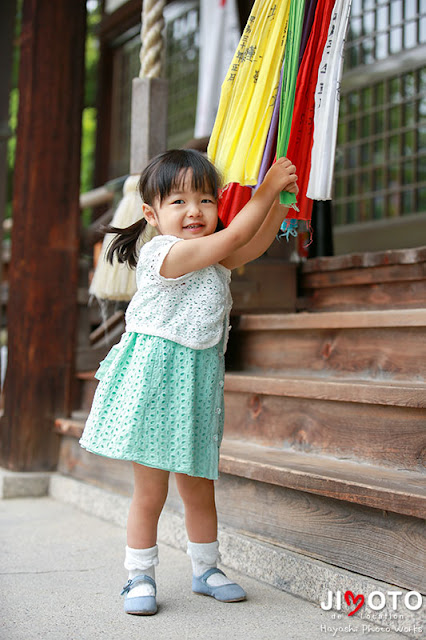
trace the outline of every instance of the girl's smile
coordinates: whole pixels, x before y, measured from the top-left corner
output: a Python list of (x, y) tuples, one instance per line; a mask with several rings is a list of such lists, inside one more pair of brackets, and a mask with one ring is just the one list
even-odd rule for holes
[(151, 208), (144, 204), (144, 213), (147, 220), (152, 226), (157, 227), (162, 235), (171, 235), (182, 238), (202, 237), (212, 234), (216, 230), (218, 218), (218, 210), (216, 198), (211, 194), (192, 190), (191, 175), (188, 175), (179, 191), (172, 192), (161, 201), (158, 197)]

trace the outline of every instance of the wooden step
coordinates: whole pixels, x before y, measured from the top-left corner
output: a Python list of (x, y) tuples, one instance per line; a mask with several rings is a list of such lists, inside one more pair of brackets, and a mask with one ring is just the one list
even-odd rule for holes
[(308, 313), (242, 316), (233, 323), (227, 355), (227, 368), (234, 371), (253, 370), (292, 372), (308, 375), (329, 375), (381, 380), (426, 381), (426, 359), (419, 355), (419, 345), (426, 342), (426, 309), (397, 311)]
[(264, 314), (242, 315), (239, 320), (238, 329), (243, 330), (268, 329), (272, 330), (283, 329), (303, 330), (312, 329), (370, 328), (397, 327), (426, 327), (426, 309), (396, 309), (368, 311), (340, 311), (315, 313), (303, 312), (290, 314)]
[[(426, 385), (422, 383), (403, 383), (353, 380), (328, 377), (284, 376), (280, 374), (238, 373), (228, 372), (225, 377), (225, 421), (226, 433), (232, 438), (249, 440), (258, 444), (274, 447), (285, 446), (295, 451), (315, 453), (364, 461), (375, 464), (418, 470), (424, 463), (424, 453), (426, 449)], [(89, 412), (97, 382), (91, 371), (78, 375), (86, 380), (80, 408), (84, 411)], [(76, 426), (75, 420), (63, 422), (71, 429)]]
[(258, 375), (247, 372), (241, 373), (228, 372), (225, 377), (225, 391), (267, 395), (272, 396), (281, 396), (332, 401), (419, 408), (426, 409), (426, 383), (407, 383), (367, 381), (363, 380), (333, 378), (329, 376), (325, 378), (285, 376), (280, 374), (270, 375)]
[(424, 463), (424, 456), (426, 449), (426, 432), (425, 385), (383, 383), (319, 379), (228, 373), (225, 377), (225, 432), (228, 437), (266, 446), (289, 449), (294, 451), (348, 459), (415, 471), (419, 471)]
[[(287, 261), (266, 257), (262, 257), (234, 271), (231, 282), (231, 292), (233, 300), (233, 314), (249, 313), (261, 310), (267, 312), (277, 312), (296, 311), (296, 265)], [(279, 290), (280, 294), (276, 295)]]
[[(350, 502), (412, 516), (423, 517), (426, 512), (426, 474), (397, 469), (393, 469), (324, 456), (266, 447), (225, 437), (221, 446), (220, 471), (223, 473)], [(68, 419), (59, 418), (55, 422), (55, 431), (61, 435), (79, 439), (84, 429), (84, 418), (78, 416)]]
[(426, 246), (417, 249), (356, 254), (309, 260), (302, 266), (301, 285), (302, 294), (308, 301), (308, 308), (312, 311), (359, 309), (383, 309), (399, 307), (410, 308), (424, 308), (426, 304)]
[(373, 268), (389, 265), (408, 265), (426, 262), (426, 245), (413, 248), (370, 252), (355, 253), (335, 256), (326, 256), (309, 259), (303, 265), (303, 273), (331, 272), (333, 271), (337, 272), (344, 269)]
[[(216, 485), (216, 501), (220, 524), (236, 534), (240, 532), (251, 537), (363, 575), (411, 590), (426, 591), (424, 564), (419, 554), (425, 545), (425, 522), (419, 518), (339, 499), (331, 498), (316, 493), (294, 489), (225, 472), (223, 465), (220, 478)], [(75, 437), (63, 436), (61, 440), (61, 453), (58, 471), (86, 483), (131, 497), (133, 490), (133, 475), (131, 463), (93, 455), (80, 447)], [(182, 502), (172, 475), (170, 479), (167, 506), (171, 509), (183, 512)], [(230, 442), (231, 451), (226, 440), (223, 444), (223, 453), (227, 447), (228, 460), (220, 465), (230, 464), (229, 455), (242, 463), (243, 457)], [(357, 465), (362, 474), (361, 481), (369, 491), (373, 486), (364, 481), (364, 466)], [(330, 465), (325, 464), (321, 472), (326, 477)], [(401, 483), (396, 492), (406, 490)], [(256, 461), (247, 462), (248, 468)], [(352, 491), (349, 484), (345, 492)], [(234, 464), (233, 473), (238, 471)]]
[(77, 372), (76, 376), (78, 387), (76, 394), (75, 407), (78, 407), (80, 411), (86, 412), (90, 411), (94, 396), (99, 381), (94, 377), (97, 369), (90, 371), (83, 371)]
[(263, 447), (247, 442), (224, 439), (221, 449), (220, 468), (221, 472), (272, 484), (390, 511), (401, 514), (424, 517), (426, 510), (426, 474), (357, 463), (347, 460), (339, 460), (328, 457)]
[(59, 434), (65, 436), (70, 436), (74, 438), (80, 439), (83, 432), (84, 427), (87, 413), (85, 417), (79, 415), (69, 418), (56, 418), (54, 424), (54, 431)]

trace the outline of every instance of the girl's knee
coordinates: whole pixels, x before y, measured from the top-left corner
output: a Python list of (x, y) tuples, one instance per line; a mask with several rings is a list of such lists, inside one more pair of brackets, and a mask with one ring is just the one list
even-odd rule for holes
[(176, 474), (176, 481), (179, 493), (185, 505), (190, 504), (198, 504), (205, 505), (210, 503), (214, 505), (214, 481), (204, 478), (189, 476), (182, 474)]
[(151, 502), (154, 504), (164, 503), (167, 497), (168, 491), (169, 472), (159, 469), (146, 467), (133, 462), (134, 472), (134, 489), (133, 498), (135, 502), (141, 500)]

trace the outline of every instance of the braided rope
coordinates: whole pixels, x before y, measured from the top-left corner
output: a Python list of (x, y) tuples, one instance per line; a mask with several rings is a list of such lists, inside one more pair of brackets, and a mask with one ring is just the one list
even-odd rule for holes
[(164, 26), (163, 11), (165, 4), (165, 0), (143, 0), (141, 41), (142, 45), (140, 56), (141, 67), (139, 77), (155, 78), (160, 76), (162, 71), (163, 57), (163, 40), (162, 33)]

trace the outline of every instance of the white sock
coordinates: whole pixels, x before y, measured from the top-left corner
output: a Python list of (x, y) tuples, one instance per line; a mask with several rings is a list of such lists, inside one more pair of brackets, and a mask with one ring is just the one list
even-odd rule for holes
[[(158, 547), (156, 544), (154, 547), (143, 549), (134, 549), (126, 546), (126, 552), (124, 566), (129, 572), (129, 579), (133, 579), (138, 576), (143, 574), (148, 576), (155, 580), (155, 566), (159, 564), (158, 555)], [(144, 596), (154, 596), (155, 592), (154, 587), (150, 584), (145, 582), (138, 585), (131, 589), (128, 595), (129, 598)]]
[[(217, 567), (217, 563), (221, 560), (218, 541), (210, 543), (195, 543), (188, 541), (188, 545), (187, 554), (191, 557), (193, 573), (196, 577), (199, 577), (209, 569)], [(232, 583), (227, 577), (219, 573), (215, 573), (207, 579), (207, 584), (214, 587), (226, 585)]]

